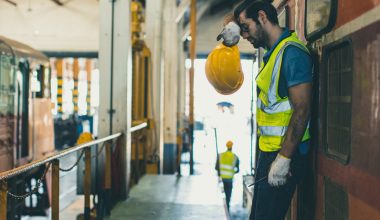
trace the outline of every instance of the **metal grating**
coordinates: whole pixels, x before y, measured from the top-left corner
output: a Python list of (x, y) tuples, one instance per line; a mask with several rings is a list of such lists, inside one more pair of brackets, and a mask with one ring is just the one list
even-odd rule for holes
[(351, 146), (351, 113), (352, 81), (353, 69), (352, 64), (353, 62), (351, 44), (345, 42), (326, 51), (327, 53), (327, 117), (326, 121), (327, 127), (326, 131), (327, 149), (327, 153), (345, 163), (348, 161)]
[(347, 194), (342, 187), (328, 179), (329, 178), (325, 178), (324, 181), (324, 220), (348, 220), (348, 196)]

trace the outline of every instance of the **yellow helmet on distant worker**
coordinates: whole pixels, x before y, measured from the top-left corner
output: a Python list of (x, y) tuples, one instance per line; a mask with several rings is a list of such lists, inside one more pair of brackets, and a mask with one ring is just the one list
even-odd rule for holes
[(222, 44), (220, 44), (208, 55), (205, 68), (206, 76), (208, 80), (215, 89), (218, 92), (222, 94), (227, 95), (231, 94), (237, 91), (241, 86), (243, 82), (244, 78), (243, 73), (241, 69), (240, 54), (239, 50), (237, 46), (228, 47)]
[(232, 149), (233, 143), (233, 142), (229, 140), (228, 142), (227, 140), (226, 146), (228, 149)]

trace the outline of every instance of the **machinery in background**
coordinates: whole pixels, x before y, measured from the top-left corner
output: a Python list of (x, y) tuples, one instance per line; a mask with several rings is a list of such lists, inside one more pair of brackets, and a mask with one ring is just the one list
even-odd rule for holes
[[(94, 133), (93, 124), (94, 106), (91, 105), (91, 94), (92, 90), (99, 90), (98, 85), (92, 85), (92, 79), (94, 74), (98, 74), (96, 67), (97, 59), (93, 58), (77, 57), (52, 57), (50, 58), (52, 77), (52, 84), (51, 88), (52, 92), (52, 101), (55, 105), (53, 110), (54, 118), (54, 127), (56, 131), (55, 143), (56, 149), (63, 149), (69, 147), (74, 146), (78, 138), (83, 131)], [(66, 54), (60, 54), (63, 56)], [(73, 54), (67, 54), (71, 56)]]
[(68, 146), (74, 146), (77, 139), (79, 135), (78, 134), (78, 126), (80, 125), (80, 121), (78, 117), (75, 115), (70, 115), (67, 119), (63, 119), (59, 117), (54, 120), (54, 128), (56, 135), (57, 133), (55, 140), (55, 145), (59, 150), (63, 149)]
[[(50, 95), (50, 77), (49, 60), (44, 54), (22, 43), (0, 36), (0, 132), (0, 172), (14, 168), (43, 157), (54, 151), (54, 133)], [(8, 214), (11, 219), (20, 219), (22, 215), (45, 214), (45, 209), (49, 207), (49, 202), (47, 193), (50, 183), (43, 180), (41, 189), (37, 191), (27, 199), (21, 200), (11, 199), (8, 205)], [(24, 175), (9, 180), (11, 187), (10, 192), (14, 194), (23, 194), (30, 192), (42, 175), (45, 167), (40, 167)]]
[(142, 129), (133, 133), (132, 134), (131, 165), (132, 171), (131, 175), (132, 177), (131, 184), (137, 183), (141, 176), (147, 173), (158, 173), (159, 161), (157, 154), (157, 149), (153, 149), (154, 143), (154, 133), (152, 117), (152, 98), (151, 94), (152, 74), (152, 63), (151, 52), (144, 40), (144, 34), (142, 28), (142, 23), (145, 21), (143, 7), (141, 3), (137, 1), (131, 1), (131, 14), (132, 50), (132, 68), (133, 72), (132, 93), (132, 126), (138, 125), (144, 122), (148, 124), (147, 128)]

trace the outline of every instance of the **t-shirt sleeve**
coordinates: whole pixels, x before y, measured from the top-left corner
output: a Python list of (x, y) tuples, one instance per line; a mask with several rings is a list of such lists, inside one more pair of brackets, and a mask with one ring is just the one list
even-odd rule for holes
[(282, 70), (283, 76), (286, 82), (287, 88), (300, 84), (305, 83), (312, 82), (312, 63), (310, 55), (301, 49), (295, 46), (290, 45), (285, 49), (283, 57)]

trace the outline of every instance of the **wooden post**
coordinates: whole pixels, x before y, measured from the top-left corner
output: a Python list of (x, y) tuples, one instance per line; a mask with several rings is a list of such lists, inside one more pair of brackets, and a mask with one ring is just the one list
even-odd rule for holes
[(181, 164), (182, 148), (182, 135), (180, 131), (177, 135), (177, 158), (176, 162), (177, 174), (179, 176), (181, 176)]
[(105, 167), (105, 189), (107, 190), (111, 189), (111, 156), (111, 144), (108, 142), (107, 142), (105, 147), (106, 149)]
[(59, 193), (60, 189), (59, 182), (59, 164), (60, 164), (58, 159), (57, 159), (52, 162), (52, 203), (51, 208), (52, 216), (52, 220), (59, 220)]
[(2, 180), (0, 183), (0, 219), (2, 219), (6, 220), (7, 218), (7, 190), (8, 192), (7, 182), (6, 180)]
[(86, 148), (85, 151), (85, 169), (84, 188), (84, 195), (85, 199), (84, 204), (85, 209), (84, 210), (84, 218), (85, 220), (89, 220), (90, 218), (90, 204), (91, 186), (91, 148)]
[(110, 215), (111, 209), (111, 188), (112, 184), (111, 167), (111, 155), (112, 151), (111, 147), (112, 147), (110, 143), (108, 142), (106, 142), (105, 151), (106, 149), (105, 156), (105, 206), (106, 214), (109, 215)]

